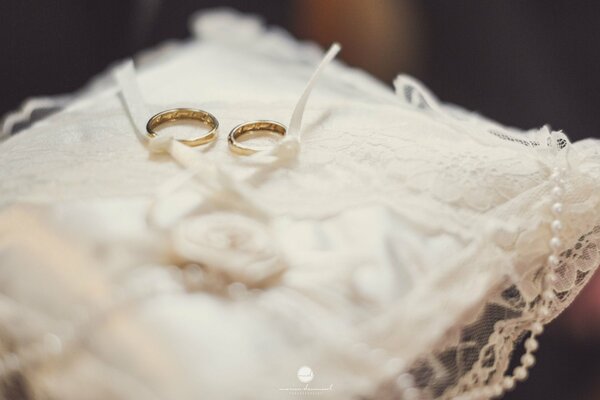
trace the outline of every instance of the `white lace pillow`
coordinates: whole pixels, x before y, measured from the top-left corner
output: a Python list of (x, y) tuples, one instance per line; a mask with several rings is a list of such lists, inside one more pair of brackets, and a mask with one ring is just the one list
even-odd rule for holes
[[(404, 75), (396, 81), (396, 94), (362, 72), (335, 62), (325, 69), (305, 110), (299, 151), (285, 163), (245, 160), (228, 151), (225, 135), (232, 127), (246, 120), (269, 119), (287, 123), (321, 53), (311, 45), (299, 44), (280, 31), (267, 31), (252, 18), (219, 13), (198, 18), (194, 26), (199, 39), (147, 55), (137, 75), (145, 105), (152, 113), (176, 106), (197, 106), (219, 117), (222, 135), (215, 144), (192, 150), (167, 146), (172, 154), (154, 153), (136, 135), (135, 112), (130, 114), (110, 73), (60, 105), (63, 110), (6, 139), (0, 146), (0, 265), (2, 284), (0, 327), (5, 344), (1, 367), (12, 386), (34, 398), (89, 399), (230, 399), (251, 398), (272, 399), (326, 392), (327, 398), (382, 398), (394, 394), (432, 398), (499, 396), (527, 374), (543, 326), (566, 308), (600, 262), (600, 143), (594, 139), (571, 144), (563, 134), (544, 128), (523, 133), (440, 103), (419, 83)], [(533, 333), (520, 369), (507, 371), (509, 358), (518, 337)], [(182, 157), (183, 150), (196, 176), (187, 176), (173, 158)], [(10, 131), (24, 115), (11, 116), (6, 131)]]

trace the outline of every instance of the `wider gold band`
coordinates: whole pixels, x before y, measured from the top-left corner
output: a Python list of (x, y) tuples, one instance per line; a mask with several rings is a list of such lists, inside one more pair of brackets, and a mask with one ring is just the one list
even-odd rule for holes
[(237, 154), (244, 155), (250, 155), (262, 150), (249, 147), (242, 144), (237, 140), (243, 136), (254, 132), (265, 131), (271, 132), (284, 137), (287, 131), (286, 127), (278, 122), (265, 120), (259, 120), (244, 123), (236, 127), (229, 133), (228, 142), (230, 150)]
[(152, 138), (157, 136), (155, 129), (163, 125), (174, 121), (185, 120), (199, 121), (209, 127), (210, 129), (206, 134), (192, 139), (178, 139), (180, 142), (189, 146), (198, 146), (213, 141), (217, 136), (219, 124), (217, 119), (211, 114), (205, 111), (199, 109), (185, 108), (176, 108), (174, 109), (166, 110), (159, 113), (150, 118), (146, 126), (147, 134)]

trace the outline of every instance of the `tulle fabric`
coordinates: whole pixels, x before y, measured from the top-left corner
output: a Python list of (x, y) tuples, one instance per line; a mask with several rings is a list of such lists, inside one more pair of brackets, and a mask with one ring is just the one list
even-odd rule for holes
[[(285, 389), (298, 384), (296, 370), (308, 364), (315, 374), (312, 387), (331, 387), (326, 398), (386, 398), (397, 393), (385, 363), (393, 358), (401, 361), (426, 398), (452, 398), (475, 387), (499, 381), (507, 371), (511, 353), (533, 317), (530, 311), (541, 298), (541, 272), (548, 254), (550, 173), (555, 166), (565, 169), (564, 248), (554, 290), (558, 296), (545, 323), (555, 318), (572, 300), (600, 263), (600, 142), (591, 139), (571, 144), (565, 135), (545, 128), (522, 132), (438, 101), (422, 84), (407, 76), (398, 77), (395, 92), (362, 72), (336, 62), (326, 69), (305, 110), (301, 151), (294, 162), (257, 174), (260, 167), (229, 153), (224, 137), (230, 127), (251, 119), (287, 120), (321, 52), (313, 45), (299, 43), (280, 30), (267, 30), (253, 18), (221, 12), (197, 17), (192, 25), (196, 39), (147, 54), (139, 64), (139, 83), (148, 107), (155, 112), (175, 106), (196, 106), (217, 115), (223, 130), (217, 143), (194, 150), (205, 165), (217, 165), (230, 176), (250, 183), (252, 203), (261, 206), (258, 214), (229, 192), (207, 190), (195, 178), (164, 196), (163, 185), (181, 173), (181, 167), (165, 154), (153, 154), (139, 141), (110, 73), (97, 78), (91, 86), (55, 104), (60, 111), (19, 132), (11, 122), (0, 148), (0, 265), (2, 280), (0, 325), (5, 351), (23, 352), (50, 332), (66, 332), (80, 338), (62, 355), (38, 360), (5, 379), (23, 386), (31, 398), (92, 399), (192, 399), (289, 398)], [(30, 109), (20, 113), (23, 122), (32, 114)]]

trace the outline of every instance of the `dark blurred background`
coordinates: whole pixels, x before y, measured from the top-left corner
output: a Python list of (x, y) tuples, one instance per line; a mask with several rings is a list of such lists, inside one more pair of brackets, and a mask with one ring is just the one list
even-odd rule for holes
[[(194, 0), (113, 0), (93, 1), (71, 0), (0, 0), (0, 115), (17, 107), (26, 97), (65, 93), (79, 88), (92, 76), (104, 70), (109, 63), (171, 38), (185, 38), (188, 34), (188, 16), (199, 9), (226, 6), (261, 15), (270, 24), (282, 26), (300, 38), (313, 40), (325, 46), (337, 40), (345, 47), (340, 57), (348, 63), (365, 69), (389, 84), (398, 73), (408, 73), (422, 80), (444, 101), (455, 103), (511, 126), (530, 128), (548, 124), (567, 133), (571, 140), (600, 136), (600, 76), (597, 72), (600, 59), (600, 1), (517, 0), (491, 1), (469, 0), (442, 1), (360, 0), (237, 0), (210, 1)], [(550, 327), (542, 338), (538, 364), (527, 383), (518, 386), (506, 399), (549, 400), (600, 400), (600, 281), (595, 279), (570, 309)]]
[(388, 83), (399, 72), (412, 74), (426, 83), (442, 99), (479, 112), (505, 124), (523, 128), (538, 127), (548, 122), (554, 129), (562, 129), (574, 140), (590, 136), (599, 137), (600, 76), (597, 72), (600, 55), (600, 35), (598, 29), (600, 3), (592, 1), (516, 0), (485, 2), (474, 0), (455, 1), (347, 0), (204, 0), (114, 0), (92, 1), (70, 0), (1, 0), (0, 5), (0, 83), (4, 93), (0, 98), (0, 115), (18, 106), (26, 97), (68, 92), (80, 87), (93, 75), (103, 70), (109, 63), (170, 38), (185, 38), (188, 34), (188, 16), (198, 9), (227, 6), (262, 15), (268, 23), (282, 26), (302, 38), (311, 39), (326, 45), (337, 39), (345, 46), (341, 57), (349, 63), (364, 68)]

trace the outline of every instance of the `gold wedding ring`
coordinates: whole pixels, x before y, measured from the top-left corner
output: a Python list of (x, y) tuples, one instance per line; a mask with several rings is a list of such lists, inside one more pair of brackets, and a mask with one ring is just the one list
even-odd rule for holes
[(211, 114), (205, 111), (199, 109), (185, 108), (176, 108), (163, 111), (150, 118), (146, 126), (147, 133), (152, 139), (158, 135), (154, 130), (163, 125), (171, 122), (183, 120), (194, 121), (198, 121), (207, 126), (209, 130), (206, 134), (192, 139), (176, 139), (180, 142), (189, 146), (198, 146), (213, 141), (217, 135), (219, 124), (217, 119)]
[(285, 136), (287, 130), (285, 126), (275, 121), (260, 120), (258, 121), (253, 121), (244, 123), (237, 126), (229, 133), (228, 142), (230, 150), (241, 155), (249, 155), (257, 152), (263, 150), (262, 148), (258, 149), (249, 147), (242, 144), (237, 140), (240, 139), (244, 136), (263, 131), (271, 132), (281, 136)]

